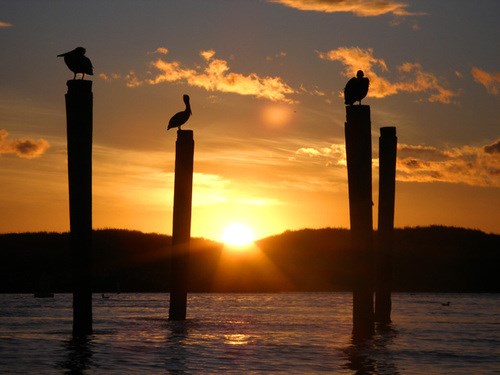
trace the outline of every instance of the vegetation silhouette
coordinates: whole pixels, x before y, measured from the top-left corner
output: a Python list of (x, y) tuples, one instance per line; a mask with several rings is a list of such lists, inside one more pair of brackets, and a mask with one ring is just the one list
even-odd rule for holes
[[(226, 253), (223, 244), (200, 238), (191, 239), (189, 292), (266, 292), (289, 291), (349, 291), (356, 277), (352, 270), (352, 253), (350, 249), (349, 230), (328, 228), (289, 231), (257, 241), (261, 254), (276, 267), (270, 270), (258, 257), (243, 253)], [(497, 266), (500, 262), (500, 235), (462, 228), (433, 226), (398, 229), (394, 231), (393, 292), (500, 292), (500, 280), (497, 275)], [(136, 231), (106, 229), (93, 231), (93, 292), (101, 293), (136, 292), (167, 292), (171, 284), (170, 276), (171, 236), (156, 234), (147, 234)], [(34, 293), (42, 273), (49, 276), (53, 293), (71, 292), (71, 264), (68, 233), (40, 233), (0, 234), (0, 293)], [(276, 270), (282, 273), (289, 282), (283, 283)]]

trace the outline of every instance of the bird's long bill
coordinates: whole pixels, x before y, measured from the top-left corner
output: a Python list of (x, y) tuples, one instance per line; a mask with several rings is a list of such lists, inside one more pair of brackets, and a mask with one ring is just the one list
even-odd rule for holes
[(57, 55), (57, 57), (62, 57), (66, 55), (68, 53), (65, 53)]

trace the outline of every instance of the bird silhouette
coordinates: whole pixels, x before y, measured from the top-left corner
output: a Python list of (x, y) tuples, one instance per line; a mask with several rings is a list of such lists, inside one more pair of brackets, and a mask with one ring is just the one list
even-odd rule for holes
[(183, 100), (186, 106), (185, 110), (177, 113), (170, 118), (167, 129), (168, 130), (175, 127), (179, 127), (180, 130), (181, 125), (182, 125), (187, 122), (191, 114), (192, 114), (189, 100), (190, 100), (189, 96), (187, 95), (183, 95)]
[(358, 70), (356, 77), (351, 78), (347, 83), (344, 90), (345, 105), (353, 105), (358, 100), (361, 106), (361, 100), (367, 96), (369, 85), (369, 78), (364, 77), (364, 73), (362, 70)]
[(82, 74), (82, 81), (85, 74), (93, 75), (93, 67), (91, 62), (89, 58), (85, 56), (86, 50), (82, 47), (78, 47), (73, 50), (62, 54), (57, 55), (57, 57), (64, 57), (64, 61), (68, 67), (74, 74), (74, 79), (76, 79), (77, 72)]

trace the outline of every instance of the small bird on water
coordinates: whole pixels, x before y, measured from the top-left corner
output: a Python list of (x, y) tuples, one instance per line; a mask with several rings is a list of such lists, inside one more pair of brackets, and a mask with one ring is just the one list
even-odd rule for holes
[(68, 67), (74, 74), (74, 79), (76, 79), (77, 72), (82, 74), (82, 81), (85, 74), (93, 75), (93, 67), (91, 62), (89, 58), (85, 56), (86, 50), (82, 47), (78, 47), (73, 50), (62, 54), (57, 55), (57, 57), (64, 57), (64, 61)]
[(369, 85), (369, 78), (364, 77), (364, 73), (362, 70), (358, 70), (356, 76), (350, 79), (347, 83), (344, 90), (345, 105), (353, 105), (358, 100), (361, 106), (361, 100), (367, 96)]
[(167, 129), (168, 130), (175, 127), (179, 127), (180, 130), (181, 125), (182, 125), (187, 122), (192, 113), (191, 110), (189, 99), (190, 101), (190, 99), (188, 95), (183, 95), (183, 100), (186, 106), (185, 110), (177, 113), (173, 116), (172, 117), (169, 121)]

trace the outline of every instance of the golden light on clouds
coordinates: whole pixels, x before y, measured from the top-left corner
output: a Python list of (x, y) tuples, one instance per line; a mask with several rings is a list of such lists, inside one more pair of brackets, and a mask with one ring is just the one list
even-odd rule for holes
[(345, 144), (333, 144), (328, 147), (302, 147), (296, 150), (294, 160), (303, 157), (312, 158), (318, 160), (326, 166), (340, 166), (345, 167), (347, 164), (346, 157)]
[(468, 146), (440, 149), (432, 146), (412, 145), (402, 144), (398, 145), (397, 178), (400, 181), (423, 182), (436, 182), (459, 183), (472, 186), (487, 187), (500, 187), (500, 140), (496, 140), (493, 144), (478, 147)]
[(332, 61), (339, 61), (345, 66), (344, 75), (351, 76), (354, 70), (354, 74), (359, 69), (365, 70), (366, 72), (371, 71), (372, 67), (378, 65), (383, 71), (387, 71), (387, 65), (383, 59), (378, 59), (373, 56), (373, 48), (363, 49), (356, 47), (342, 47), (326, 52), (318, 52), (319, 58)]
[(498, 95), (500, 92), (500, 73), (490, 73), (480, 69), (476, 67), (473, 67), (471, 72), (473, 77), (475, 81), (482, 85), (486, 88), (487, 92), (493, 95)]
[[(493, 143), (482, 146), (471, 146), (467, 145), (451, 148), (439, 148), (435, 146), (398, 144), (397, 167), (396, 177), (398, 181), (411, 182), (442, 182), (482, 187), (500, 187), (500, 140), (496, 139)], [(294, 160), (321, 165), (328, 167), (346, 167), (345, 146), (342, 144), (333, 144), (329, 147), (301, 147), (295, 152)], [(373, 159), (374, 168), (378, 166), (378, 159)]]
[(352, 0), (348, 1), (342, 0), (268, 0), (268, 2), (281, 4), (293, 8), (304, 11), (313, 11), (330, 13), (343, 12), (349, 12), (361, 17), (378, 16), (388, 14), (392, 14), (398, 16), (409, 16), (422, 15), (422, 13), (414, 13), (407, 10), (408, 4), (398, 1), (388, 0), (384, 1), (376, 0)]
[(350, 78), (355, 75), (357, 70), (361, 69), (370, 80), (370, 88), (368, 96), (374, 98), (382, 98), (396, 94), (400, 92), (419, 93), (427, 93), (427, 102), (439, 102), (445, 104), (451, 104), (453, 99), (458, 94), (446, 88), (441, 80), (433, 74), (425, 71), (420, 63), (405, 62), (397, 67), (399, 74), (399, 81), (393, 82), (383, 76), (377, 71), (388, 72), (388, 67), (385, 61), (374, 56), (373, 48), (363, 49), (356, 47), (341, 47), (336, 49), (325, 52), (318, 52), (318, 56), (322, 59), (332, 61), (339, 61), (346, 67), (342, 73), (346, 77)]
[[(279, 102), (293, 103), (294, 101), (288, 95), (295, 93), (294, 89), (284, 82), (282, 78), (269, 76), (261, 77), (256, 73), (243, 74), (231, 72), (228, 62), (226, 60), (215, 58), (215, 51), (211, 50), (205, 50), (200, 52), (200, 56), (206, 61), (206, 67), (196, 67), (195, 69), (184, 67), (179, 61), (166, 61), (160, 58), (152, 62), (151, 65), (160, 72), (153, 78), (147, 80), (147, 83), (154, 85), (169, 82), (174, 82), (183, 81), (192, 86), (202, 88), (208, 91), (214, 91), (253, 96)], [(138, 86), (134, 75), (131, 79), (132, 85)]]
[[(227, 60), (216, 58), (215, 50), (203, 50), (198, 53), (205, 63), (191, 68), (186, 66), (179, 61), (167, 60), (162, 56), (149, 63), (157, 72), (148, 72), (149, 78), (142, 78), (132, 70), (125, 74), (111, 73), (100, 73), (99, 77), (104, 81), (109, 82), (123, 77), (128, 88), (140, 87), (145, 84), (154, 85), (165, 83), (183, 82), (191, 86), (202, 88), (210, 92), (232, 93), (266, 99), (278, 103), (295, 104), (299, 102), (291, 96), (303, 93), (315, 96), (325, 96), (325, 91), (315, 86), (311, 89), (306, 89), (302, 83), (297, 90), (289, 85), (279, 76), (261, 76), (255, 72), (247, 74), (232, 72)], [(360, 68), (370, 80), (369, 98), (382, 98), (400, 93), (424, 94), (425, 98), (417, 98), (418, 101), (436, 102), (451, 105), (458, 93), (446, 87), (446, 82), (434, 74), (425, 70), (421, 64), (414, 62), (403, 62), (390, 71), (386, 61), (382, 58), (376, 57), (372, 48), (348, 47), (341, 47), (325, 52), (316, 51), (320, 59), (339, 62), (345, 65), (341, 75), (352, 78)], [(495, 95), (499, 92), (500, 77), (498, 73), (489, 73), (473, 67), (472, 74), (477, 82), (485, 86), (489, 93)], [(288, 112), (277, 106), (273, 110), (265, 108), (263, 118), (268, 125), (281, 126), (287, 121)], [(154, 53), (166, 56), (169, 51), (164, 47), (159, 47)], [(396, 79), (390, 79), (385, 76), (397, 73)]]
[(8, 22), (0, 21), (0, 28), (8, 28), (13, 26), (12, 24)]
[(159, 54), (165, 55), (169, 52), (167, 48), (161, 47), (159, 47), (154, 51)]

